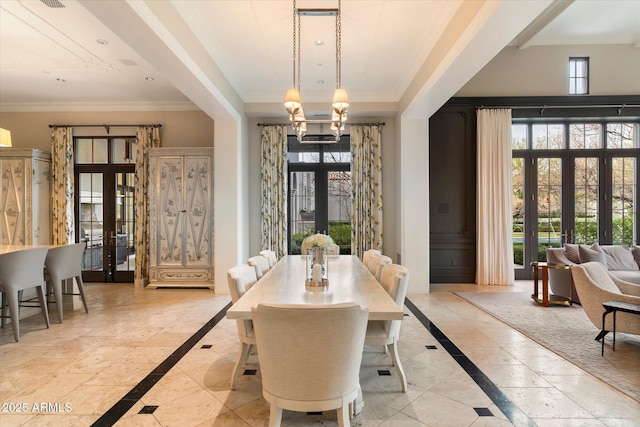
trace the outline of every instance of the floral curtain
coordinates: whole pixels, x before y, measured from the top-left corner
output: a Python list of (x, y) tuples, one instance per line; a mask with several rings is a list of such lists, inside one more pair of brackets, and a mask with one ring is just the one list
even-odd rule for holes
[(362, 126), (352, 126), (350, 131), (352, 156), (351, 170), (352, 178), (352, 254), (362, 257), (363, 253), (369, 249), (382, 250), (383, 241), (382, 228), (383, 223), (382, 182), (381, 133), (381, 128), (377, 125), (366, 125)]
[(158, 127), (150, 126), (142, 126), (137, 128), (136, 161), (135, 204), (135, 215), (136, 219), (135, 238), (135, 271), (134, 276), (136, 286), (144, 286), (148, 282), (149, 274), (149, 219), (148, 215), (149, 209), (148, 203), (149, 163), (149, 148), (160, 147), (160, 135)]
[(515, 280), (514, 274), (512, 232), (512, 196), (511, 109), (482, 109), (478, 111), (477, 122), (477, 226), (477, 262), (476, 283), (483, 285), (513, 285)]
[(262, 126), (261, 189), (261, 203), (262, 233), (261, 244), (263, 249), (269, 249), (275, 252), (278, 259), (287, 254), (287, 180), (288, 176), (287, 167), (287, 140), (286, 127), (282, 125), (276, 126)]
[(65, 245), (74, 242), (74, 169), (72, 127), (55, 127), (52, 132), (51, 149), (52, 156), (51, 177), (51, 243), (55, 245)]

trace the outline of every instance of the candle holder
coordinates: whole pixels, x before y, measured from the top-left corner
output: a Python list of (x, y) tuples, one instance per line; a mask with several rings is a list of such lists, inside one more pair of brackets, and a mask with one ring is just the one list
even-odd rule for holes
[(327, 289), (328, 285), (328, 264), (327, 249), (323, 247), (315, 246), (306, 249), (306, 270), (305, 289), (312, 291), (323, 291)]

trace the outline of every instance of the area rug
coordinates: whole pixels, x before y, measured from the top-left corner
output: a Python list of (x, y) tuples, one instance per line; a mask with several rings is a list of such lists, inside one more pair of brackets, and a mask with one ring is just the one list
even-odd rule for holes
[(606, 337), (604, 358), (601, 354), (601, 342), (593, 340), (599, 331), (590, 321), (579, 305), (543, 307), (531, 299), (527, 292), (456, 292), (456, 294), (520, 332), (529, 338), (636, 400), (640, 401), (640, 336), (616, 333), (616, 348), (613, 352), (611, 333)]

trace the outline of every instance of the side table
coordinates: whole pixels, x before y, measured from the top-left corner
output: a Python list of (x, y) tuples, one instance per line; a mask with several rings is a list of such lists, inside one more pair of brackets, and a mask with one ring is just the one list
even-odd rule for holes
[(618, 301), (607, 301), (602, 303), (605, 310), (602, 317), (602, 330), (600, 334), (602, 336), (601, 341), (602, 339), (601, 355), (604, 356), (604, 335), (606, 334), (605, 329), (605, 322), (606, 316), (613, 311), (613, 351), (615, 351), (616, 318), (616, 313), (619, 311), (640, 315), (640, 304), (636, 304)]
[[(534, 283), (534, 290), (531, 296), (534, 301), (541, 303), (545, 308), (552, 304), (572, 305), (573, 295), (573, 280), (571, 279), (570, 293), (569, 297), (554, 295), (549, 293), (549, 276), (548, 271), (549, 269), (570, 270), (571, 266), (565, 264), (541, 262), (532, 262), (531, 265), (533, 269)], [(540, 297), (539, 288), (539, 272), (542, 271), (542, 294)]]

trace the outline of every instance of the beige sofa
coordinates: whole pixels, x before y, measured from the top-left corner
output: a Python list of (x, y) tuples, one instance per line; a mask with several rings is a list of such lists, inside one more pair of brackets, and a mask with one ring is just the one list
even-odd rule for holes
[[(596, 244), (592, 245), (565, 244), (563, 248), (547, 248), (547, 262), (569, 265), (576, 265), (588, 262), (599, 262), (604, 265), (611, 276), (624, 281), (640, 285), (640, 246), (634, 246), (630, 248), (620, 245), (600, 245)], [(570, 295), (571, 274), (569, 270), (555, 270), (549, 269), (549, 286), (552, 294), (569, 297)], [(580, 298), (573, 287), (573, 301), (580, 304)]]

